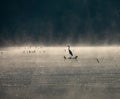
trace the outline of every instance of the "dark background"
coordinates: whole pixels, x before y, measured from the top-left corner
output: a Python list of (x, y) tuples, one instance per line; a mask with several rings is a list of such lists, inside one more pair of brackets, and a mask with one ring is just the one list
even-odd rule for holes
[(25, 44), (29, 42), (32, 43), (41, 43), (50, 45), (55, 44), (62, 44), (66, 43), (79, 44), (119, 44), (120, 38), (120, 1), (118, 0), (1, 0), (0, 3), (0, 45), (15, 44)]

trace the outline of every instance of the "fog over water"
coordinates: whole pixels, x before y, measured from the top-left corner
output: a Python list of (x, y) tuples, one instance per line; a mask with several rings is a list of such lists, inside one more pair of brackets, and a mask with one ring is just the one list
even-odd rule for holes
[[(120, 97), (120, 32), (120, 0), (0, 0), (0, 99), (119, 99)], [(67, 48), (69, 44), (70, 48)]]
[[(99, 46), (95, 47), (94, 45), (93, 47), (87, 46), (89, 47), (81, 46), (71, 47), (73, 54), (78, 56), (78, 60), (72, 59), (64, 59), (64, 56), (69, 57), (67, 47), (63, 46), (64, 47), (59, 47), (31, 46), (22, 46), (20, 47), (11, 47), (1, 48), (0, 51), (0, 98), (3, 99), (58, 99), (98, 99), (119, 99), (120, 95), (120, 61), (120, 47), (118, 46)], [(99, 60), (99, 64), (97, 60), (97, 58)]]

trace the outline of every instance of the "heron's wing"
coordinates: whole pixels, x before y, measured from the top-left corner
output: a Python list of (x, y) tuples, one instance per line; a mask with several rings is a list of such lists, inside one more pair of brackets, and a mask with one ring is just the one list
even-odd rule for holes
[(69, 50), (69, 53), (72, 57), (73, 55), (73, 54), (71, 50)]

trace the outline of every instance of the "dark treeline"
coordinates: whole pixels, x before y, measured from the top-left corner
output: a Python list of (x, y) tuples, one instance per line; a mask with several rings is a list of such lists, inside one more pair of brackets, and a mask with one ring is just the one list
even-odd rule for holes
[(37, 43), (41, 42), (47, 44), (61, 44), (65, 42), (76, 43), (80, 43), (101, 44), (106, 43), (111, 44), (115, 43), (119, 44), (120, 32), (120, 1), (118, 0), (1, 0), (0, 3), (0, 45), (2, 45), (10, 43), (15, 44), (19, 44), (29, 42)]

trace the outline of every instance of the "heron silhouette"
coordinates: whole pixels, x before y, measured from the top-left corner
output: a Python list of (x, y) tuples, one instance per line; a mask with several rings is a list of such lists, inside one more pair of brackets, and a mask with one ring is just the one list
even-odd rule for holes
[(68, 44), (68, 50), (70, 55), (73, 56), (73, 54), (71, 50), (70, 51), (70, 46)]

